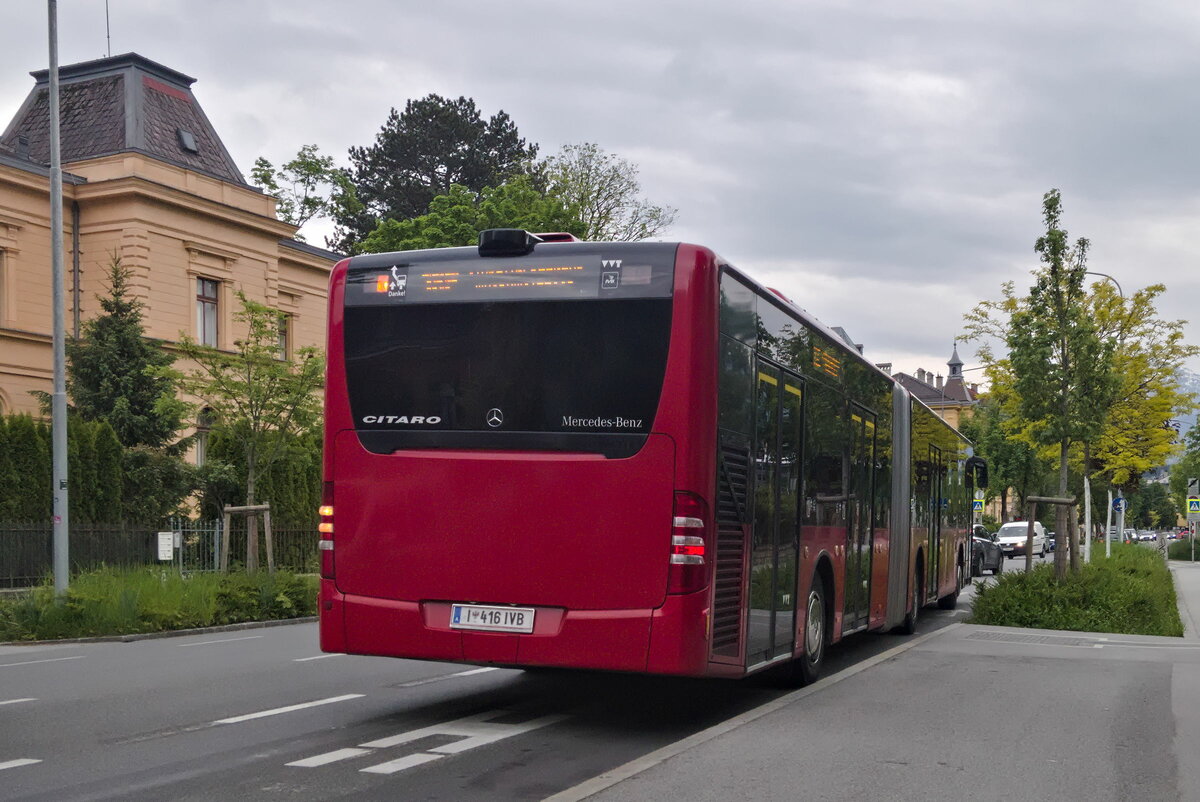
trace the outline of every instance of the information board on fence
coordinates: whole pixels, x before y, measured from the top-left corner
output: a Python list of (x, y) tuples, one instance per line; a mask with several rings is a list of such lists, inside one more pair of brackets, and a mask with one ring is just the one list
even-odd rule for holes
[(157, 555), (159, 561), (169, 561), (173, 560), (174, 554), (174, 532), (157, 532)]

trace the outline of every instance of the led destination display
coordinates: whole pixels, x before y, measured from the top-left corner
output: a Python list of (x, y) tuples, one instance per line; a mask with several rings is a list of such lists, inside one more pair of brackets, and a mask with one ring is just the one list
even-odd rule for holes
[(606, 258), (598, 247), (592, 252), (572, 250), (568, 257), (536, 254), (513, 258), (469, 258), (451, 261), (397, 261), (379, 266), (352, 266), (347, 277), (346, 306), (385, 306), (431, 303), (520, 300), (552, 300), (671, 297), (674, 259), (662, 259), (660, 254), (632, 252), (627, 246), (614, 251), (623, 258)]

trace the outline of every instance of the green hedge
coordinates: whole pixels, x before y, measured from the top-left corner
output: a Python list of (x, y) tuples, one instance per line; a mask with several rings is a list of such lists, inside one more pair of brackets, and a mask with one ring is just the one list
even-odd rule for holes
[[(112, 426), (104, 421), (86, 421), (73, 414), (68, 417), (67, 468), (69, 483), (69, 516), (72, 524), (109, 523), (132, 521), (157, 523), (177, 508), (195, 489), (194, 469), (175, 454), (142, 446), (122, 447)], [(50, 520), (52, 512), (52, 428), (26, 414), (0, 416), (0, 522), (38, 522)]]
[(44, 584), (25, 597), (0, 602), (0, 641), (35, 640), (144, 633), (253, 621), (295, 618), (316, 614), (317, 579), (283, 572), (253, 574), (195, 574), (187, 577), (159, 569), (122, 570), (106, 569), (73, 578), (65, 602), (56, 604), (52, 583)]
[[(1168, 547), (1168, 556), (1170, 559), (1190, 561), (1193, 559), (1193, 550), (1191, 541), (1188, 537), (1179, 540), (1171, 542)], [(1197, 542), (1195, 552), (1200, 559), (1200, 542)]]
[(971, 623), (1018, 627), (1129, 634), (1183, 636), (1183, 626), (1179, 617), (1171, 574), (1158, 552), (1133, 544), (1113, 544), (1112, 558), (1093, 553), (1093, 563), (1082, 566), (1079, 573), (1070, 575), (1061, 583), (1055, 581), (1053, 565), (1040, 565), (1030, 573), (1012, 572), (1001, 575), (997, 582), (981, 586), (974, 600)]

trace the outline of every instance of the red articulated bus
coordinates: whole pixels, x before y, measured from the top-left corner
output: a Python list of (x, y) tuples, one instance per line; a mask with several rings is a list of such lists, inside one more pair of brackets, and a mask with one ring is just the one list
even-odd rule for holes
[(972, 490), (986, 484), (986, 467), (960, 435), (824, 325), (703, 247), (682, 243), (596, 243), (511, 229), (482, 233), (479, 246), (359, 256), (339, 262), (331, 276), (321, 538), (320, 637), (324, 651), (518, 667), (561, 667), (693, 676), (739, 677), (788, 661), (799, 682), (816, 679), (829, 645), (858, 630), (913, 629), (921, 606), (952, 607), (968, 577)]

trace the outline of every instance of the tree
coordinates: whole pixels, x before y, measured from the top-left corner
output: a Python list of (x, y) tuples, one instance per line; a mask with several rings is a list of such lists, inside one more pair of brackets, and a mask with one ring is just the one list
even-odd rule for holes
[[(68, 419), (68, 442), (69, 520), (73, 522), (88, 523), (98, 521), (94, 504), (97, 484), (100, 479), (96, 473), (95, 432), (94, 426), (89, 422), (81, 419), (76, 415), (70, 415)], [(102, 481), (111, 482), (118, 477), (103, 477)]]
[(1167, 486), (1158, 482), (1146, 482), (1135, 495), (1138, 503), (1131, 505), (1132, 515), (1127, 515), (1126, 520), (1133, 526), (1144, 529), (1155, 529), (1174, 526), (1176, 521), (1175, 508), (1171, 502)]
[[(257, 158), (251, 171), (252, 182), (276, 199), (276, 210), (279, 218), (300, 228), (313, 219), (319, 217), (331, 217), (338, 212), (354, 214), (362, 210), (347, 171), (336, 167), (332, 157), (321, 154), (315, 144), (302, 146), (295, 157), (276, 170), (273, 164), (263, 157)], [(297, 231), (295, 238), (302, 241), (304, 237)]]
[(488, 187), (477, 193), (462, 185), (453, 185), (448, 193), (434, 197), (426, 214), (410, 219), (391, 219), (383, 221), (359, 245), (360, 252), (382, 252), (473, 245), (477, 244), (479, 231), (492, 228), (520, 228), (532, 231), (567, 231), (578, 235), (582, 230), (582, 224), (570, 214), (559, 199), (543, 195), (536, 190), (527, 176), (520, 176), (495, 188)]
[[(235, 351), (231, 353), (200, 345), (185, 335), (180, 347), (183, 354), (198, 366), (183, 377), (182, 386), (187, 392), (204, 401), (214, 414), (217, 424), (235, 433), (240, 439), (246, 472), (245, 497), (247, 505), (258, 505), (257, 482), (260, 474), (269, 470), (285, 451), (289, 438), (316, 425), (320, 411), (317, 393), (323, 381), (324, 361), (316, 347), (299, 348), (294, 362), (279, 359), (280, 314), (238, 292), (240, 310), (235, 313), (235, 322), (246, 329), (246, 334), (235, 342)], [(246, 566), (249, 571), (257, 570), (258, 554), (256, 520), (252, 517), (249, 521)]]
[[(999, 496), (1001, 504), (1001, 523), (1007, 522), (1018, 514), (1024, 516), (1026, 498), (1040, 490), (1049, 467), (1032, 444), (1021, 436), (1021, 421), (1016, 415), (1016, 397), (1011, 388), (1011, 377), (1004, 372), (1007, 363), (987, 368), (992, 389), (981, 401), (974, 414), (963, 423), (962, 432), (975, 444), (976, 452), (988, 461), (990, 479), (987, 497)], [(1018, 508), (1015, 512), (1008, 510), (1009, 489), (1017, 494)]]
[(11, 505), (11, 513), (14, 520), (32, 522), (44, 522), (50, 519), (52, 503), (51, 492), (51, 466), (48, 428), (37, 423), (28, 415), (13, 415), (8, 418), (6, 429), (8, 458), (12, 474), (17, 480), (17, 493)]
[(108, 294), (97, 297), (103, 312), (83, 324), (81, 339), (67, 341), (67, 387), (75, 412), (86, 421), (105, 420), (112, 426), (122, 444), (129, 446), (145, 445), (153, 449), (171, 445), (180, 429), (187, 406), (178, 399), (175, 382), (169, 370), (174, 358), (146, 337), (142, 317), (143, 303), (131, 296), (130, 285), (131, 270), (123, 266), (120, 257), (114, 253), (108, 267)]
[(1154, 300), (1166, 290), (1163, 284), (1156, 284), (1137, 291), (1128, 299), (1121, 297), (1109, 284), (1099, 283), (1093, 287), (1088, 306), (1099, 336), (1114, 343), (1113, 366), (1118, 382), (1105, 424), (1091, 450), (1091, 455), (1115, 485), (1122, 486), (1136, 481), (1146, 471), (1163, 465), (1179, 449), (1177, 434), (1171, 422), (1196, 408), (1195, 398), (1180, 387), (1179, 372), (1186, 360), (1200, 354), (1200, 347), (1184, 342), (1183, 321), (1163, 321), (1157, 315)]
[(676, 210), (667, 206), (656, 206), (640, 197), (641, 189), (636, 165), (591, 143), (565, 145), (557, 155), (546, 160), (543, 168), (549, 195), (558, 198), (583, 224), (582, 239), (597, 241), (634, 241), (658, 236), (675, 221)]
[(393, 108), (372, 146), (350, 148), (350, 175), (360, 207), (339, 209), (336, 215), (337, 229), (333, 246), (347, 253), (382, 220), (412, 218), (424, 213), (435, 196), (448, 193), (455, 183), (477, 192), (488, 186), (496, 186), (517, 175), (530, 173), (538, 148), (522, 139), (510, 117), (502, 110), (484, 122), (474, 100), (462, 96), (454, 100), (431, 94), (419, 100), (409, 100), (402, 113)]
[[(1002, 302), (985, 302), (967, 315), (968, 339), (1000, 335), (1008, 349), (1007, 360), (996, 360), (988, 347), (981, 349), (980, 356), (998, 369), (996, 377), (1010, 383), (1021, 436), (1033, 445), (1057, 446), (1059, 496), (1068, 494), (1071, 447), (1073, 443), (1091, 444), (1103, 429), (1118, 384), (1114, 369), (1114, 342), (1102, 338), (1092, 317), (1084, 287), (1089, 241), (1081, 238), (1070, 246), (1067, 231), (1060, 227), (1062, 210), (1060, 191), (1052, 190), (1043, 196), (1043, 218), (1047, 230), (1034, 244), (1043, 266), (1034, 273), (1035, 282), (1026, 298), (1016, 298), (1011, 284), (1005, 284)], [(1067, 549), (1056, 552), (1056, 574), (1062, 578), (1066, 572)], [(1066, 509), (1060, 507), (1056, 531), (1066, 531)]]
[[(283, 455), (266, 471), (261, 471), (256, 481), (256, 491), (260, 497), (271, 498), (272, 521), (291, 527), (315, 527), (321, 495), (322, 465), (320, 427), (313, 426), (297, 435), (287, 437)], [(202, 513), (207, 517), (219, 517), (224, 505), (245, 504), (246, 469), (242, 439), (238, 432), (219, 427), (210, 434), (205, 480), (201, 502)]]
[(93, 505), (95, 520), (102, 522), (116, 522), (125, 517), (122, 503), (124, 479), (123, 458), (123, 451), (115, 432), (107, 422), (98, 422), (94, 435), (95, 473), (98, 478)]
[(15, 521), (18, 517), (18, 496), (22, 491), (22, 485), (13, 462), (13, 449), (10, 443), (9, 425), (7, 417), (0, 416), (0, 521)]

